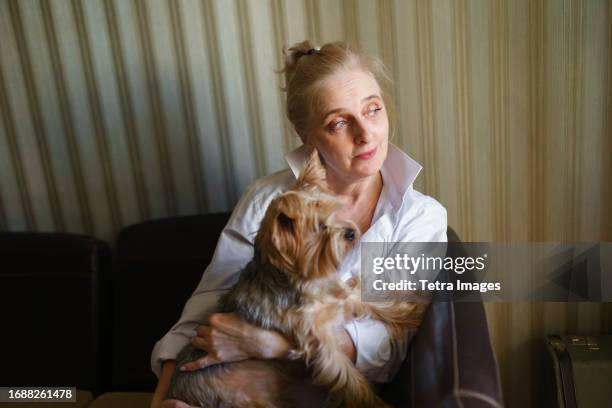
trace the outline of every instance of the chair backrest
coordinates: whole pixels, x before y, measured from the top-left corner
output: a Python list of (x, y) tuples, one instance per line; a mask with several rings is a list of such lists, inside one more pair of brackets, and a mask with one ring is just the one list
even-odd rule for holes
[(0, 342), (0, 383), (4, 386), (72, 386), (98, 394), (105, 386), (104, 379), (110, 365), (105, 365), (109, 360), (109, 343), (108, 316), (100, 306), (100, 299), (108, 297), (108, 281), (110, 270), (110, 248), (104, 243), (92, 238), (79, 235), (52, 233), (31, 233), (1, 232), (0, 237), (0, 320), (3, 326)]
[(112, 389), (117, 390), (153, 390), (157, 381), (150, 367), (150, 356), (154, 345), (179, 319), (183, 307), (200, 280), (205, 269), (212, 259), (218, 238), (229, 218), (229, 213), (177, 217), (143, 222), (124, 228), (119, 235), (117, 245), (117, 262), (113, 277), (113, 320)]

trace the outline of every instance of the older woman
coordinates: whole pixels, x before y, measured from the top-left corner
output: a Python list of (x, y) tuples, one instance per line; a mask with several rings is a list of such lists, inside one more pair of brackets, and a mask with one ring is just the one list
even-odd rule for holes
[[(254, 182), (240, 200), (220, 237), (213, 260), (206, 270), (199, 285), (185, 306), (181, 318), (155, 346), (152, 355), (152, 367), (159, 379), (152, 406), (161, 406), (174, 368), (176, 355), (190, 340), (195, 347), (206, 350), (208, 354), (200, 360), (187, 364), (183, 369), (192, 370), (222, 362), (238, 361), (250, 358), (279, 359), (290, 357), (291, 344), (281, 334), (251, 326), (234, 314), (214, 313), (218, 297), (236, 281), (240, 270), (253, 257), (253, 239), (270, 200), (292, 187), (312, 147), (317, 149), (325, 167), (330, 188), (345, 203), (339, 215), (356, 223), (363, 233), (362, 241), (413, 242), (446, 241), (446, 210), (437, 201), (414, 190), (413, 183), (422, 167), (389, 141), (390, 122), (389, 117), (390, 102), (379, 84), (386, 79), (384, 67), (379, 60), (362, 54), (344, 42), (330, 43), (317, 50), (306, 40), (289, 49), (285, 68), (288, 117), (304, 145), (286, 156), (290, 169), (272, 174)], [(393, 340), (382, 323), (371, 319), (349, 322), (338, 334), (343, 339), (344, 351), (369, 380), (376, 382), (390, 381), (405, 356), (408, 339)], [(360, 260), (356, 250), (349, 253), (339, 272), (344, 280), (360, 274)], [(183, 406), (181, 402), (165, 400), (163, 406)]]

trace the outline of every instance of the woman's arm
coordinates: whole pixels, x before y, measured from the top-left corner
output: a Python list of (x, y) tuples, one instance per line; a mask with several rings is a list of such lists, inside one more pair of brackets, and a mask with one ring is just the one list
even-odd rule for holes
[(180, 318), (164, 337), (156, 343), (151, 356), (151, 365), (155, 374), (160, 377), (162, 370), (162, 361), (175, 359), (178, 354), (196, 334), (195, 330), (198, 325), (207, 322), (208, 318), (217, 308), (217, 302), (221, 295), (227, 291), (237, 279), (240, 271), (253, 257), (253, 240), (261, 219), (261, 211), (257, 199), (259, 195), (258, 187), (255, 182), (241, 198), (234, 210), (218, 241), (212, 261), (207, 267), (198, 286), (186, 303), (184, 307)]
[[(262, 359), (278, 359), (291, 358), (291, 351), (295, 346), (279, 332), (263, 329), (248, 323), (235, 313), (215, 313), (210, 318), (210, 326), (202, 325), (197, 328), (198, 336), (191, 342), (195, 347), (205, 350), (207, 355), (199, 359), (184, 365), (181, 369), (192, 371), (223, 362), (241, 361), (249, 358)], [(346, 330), (342, 328), (338, 333), (342, 349), (353, 363), (356, 359), (356, 350), (351, 338)]]
[(167, 360), (162, 363), (162, 368), (157, 386), (154, 393), (151, 405), (151, 408), (156, 408), (161, 407), (162, 403), (166, 398), (170, 384), (171, 378), (176, 366), (176, 361), (172, 360)]

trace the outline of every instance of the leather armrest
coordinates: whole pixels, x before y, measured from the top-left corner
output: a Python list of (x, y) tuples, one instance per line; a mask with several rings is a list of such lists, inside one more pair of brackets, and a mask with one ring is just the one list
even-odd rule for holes
[(472, 302), (436, 302), (431, 305), (423, 323), (409, 348), (406, 360), (393, 381), (385, 386), (383, 397), (395, 406), (428, 407), (503, 407), (499, 375), (494, 353), (490, 341), (484, 309), (482, 303)]
[[(407, 357), (392, 382), (383, 386), (382, 395), (385, 400), (397, 407), (499, 407), (503, 406), (501, 386), (497, 363), (490, 339), (485, 311), (479, 295), (472, 296), (470, 301), (458, 301), (455, 292), (437, 293), (417, 333), (410, 344)], [(449, 251), (446, 256), (466, 256), (463, 247), (455, 233), (449, 229)], [(455, 277), (453, 272), (442, 271), (438, 280), (445, 281)], [(470, 280), (469, 274), (462, 275), (462, 280)]]

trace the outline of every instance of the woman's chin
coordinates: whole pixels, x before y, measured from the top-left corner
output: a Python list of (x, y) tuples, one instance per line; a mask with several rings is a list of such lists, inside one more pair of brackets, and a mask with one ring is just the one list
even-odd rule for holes
[(353, 169), (353, 174), (357, 175), (361, 178), (368, 177), (376, 175), (380, 171), (382, 164), (377, 161), (372, 161), (365, 163), (358, 163)]

